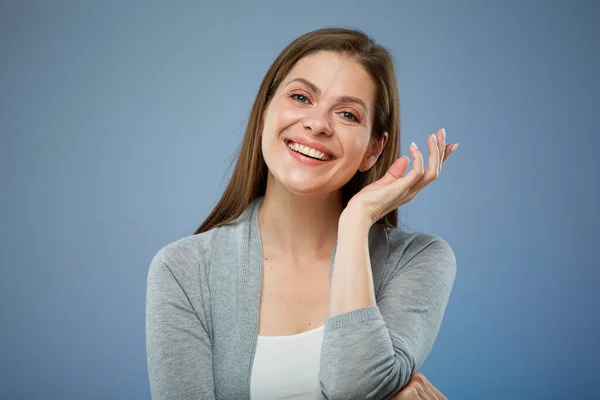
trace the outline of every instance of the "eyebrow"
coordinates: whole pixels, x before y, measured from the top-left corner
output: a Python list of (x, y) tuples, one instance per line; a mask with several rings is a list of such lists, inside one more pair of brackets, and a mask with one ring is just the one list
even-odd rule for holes
[[(350, 96), (342, 96), (338, 98), (338, 101), (346, 103), (353, 103), (361, 105), (366, 111), (368, 108), (363, 100), (359, 98)], [(309, 87), (311, 90), (319, 95), (321, 94), (321, 90), (313, 83), (303, 78), (296, 78), (285, 84), (287, 86), (294, 82), (300, 82)]]

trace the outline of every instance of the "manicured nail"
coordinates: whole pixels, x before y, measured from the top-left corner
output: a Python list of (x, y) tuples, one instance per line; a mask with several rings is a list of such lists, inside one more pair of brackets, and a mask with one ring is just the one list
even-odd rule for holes
[(418, 150), (418, 149), (417, 145), (413, 142), (411, 142), (411, 146), (415, 146), (413, 147)]
[(453, 145), (451, 152), (451, 154), (455, 152), (456, 151), (458, 147), (458, 143), (457, 143)]
[(446, 139), (446, 132), (444, 128), (442, 128), (441, 130), (442, 132), (442, 136), (443, 134), (444, 139)]
[(435, 143), (437, 143), (437, 138), (436, 134), (432, 134), (431, 136), (432, 136), (434, 144)]

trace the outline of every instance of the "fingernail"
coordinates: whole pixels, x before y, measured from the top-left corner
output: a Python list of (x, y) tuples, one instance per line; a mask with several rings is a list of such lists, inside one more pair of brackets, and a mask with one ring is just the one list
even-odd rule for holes
[(411, 146), (414, 146), (415, 149), (418, 149), (417, 145), (413, 142), (411, 142)]
[(456, 151), (458, 147), (458, 143), (456, 143), (452, 148), (451, 154), (452, 153), (454, 153)]
[(434, 143), (437, 143), (437, 138), (436, 134), (432, 134), (431, 136), (432, 136)]
[(444, 139), (446, 139), (446, 132), (444, 128), (442, 128), (441, 130), (442, 132), (442, 136), (443, 134)]

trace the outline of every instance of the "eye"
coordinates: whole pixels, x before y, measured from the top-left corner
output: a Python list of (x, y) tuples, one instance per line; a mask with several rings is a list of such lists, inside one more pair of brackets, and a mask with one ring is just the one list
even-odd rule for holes
[(294, 93), (290, 95), (290, 97), (302, 103), (308, 103), (308, 101), (307, 97), (301, 94), (297, 93)]
[(342, 114), (343, 118), (350, 120), (357, 121), (355, 122), (360, 122), (360, 120), (353, 114), (349, 112), (345, 111), (344, 111), (340, 114)]

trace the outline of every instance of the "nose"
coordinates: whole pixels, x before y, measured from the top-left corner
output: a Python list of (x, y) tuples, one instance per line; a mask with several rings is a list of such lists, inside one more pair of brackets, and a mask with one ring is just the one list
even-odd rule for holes
[(331, 122), (329, 116), (324, 112), (317, 109), (312, 109), (306, 116), (303, 120), (303, 125), (305, 129), (311, 130), (313, 135), (318, 135), (323, 134), (327, 136), (332, 136), (332, 131)]

